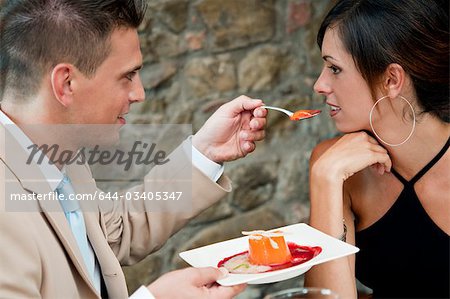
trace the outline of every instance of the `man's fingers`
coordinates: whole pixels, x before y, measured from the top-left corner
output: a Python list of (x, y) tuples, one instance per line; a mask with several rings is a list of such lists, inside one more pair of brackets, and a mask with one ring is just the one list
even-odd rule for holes
[(232, 107), (234, 112), (236, 113), (240, 113), (244, 111), (254, 110), (254, 109), (263, 105), (263, 101), (259, 99), (253, 99), (243, 95), (242, 95), (237, 98), (228, 103), (228, 104), (233, 105)]
[(255, 118), (264, 118), (264, 120), (267, 114), (267, 109), (261, 108), (260, 109), (259, 107), (254, 110), (253, 114)]
[(248, 141), (259, 141), (264, 139), (265, 137), (265, 132), (264, 130), (252, 131), (246, 130), (244, 130), (240, 132), (240, 136), (241, 140)]
[(243, 99), (242, 106), (244, 109), (245, 110), (250, 111), (248, 110), (253, 110), (263, 105), (263, 101), (259, 99), (252, 99), (248, 98), (244, 100)]
[(249, 125), (252, 130), (260, 130), (265, 128), (266, 124), (266, 118), (254, 118), (250, 121)]
[(216, 282), (216, 281), (225, 277), (228, 275), (228, 271), (224, 268), (220, 268), (220, 269), (212, 267), (207, 267), (203, 268), (195, 268), (195, 281), (198, 286), (203, 286)]
[(243, 291), (244, 291), (247, 285), (245, 284), (241, 284), (233, 286), (229, 287), (221, 286), (220, 285), (211, 289), (211, 297), (214, 298), (233, 298)]
[(256, 146), (254, 142), (249, 141), (245, 141), (241, 143), (241, 151), (242, 151), (244, 156), (252, 152), (256, 149)]

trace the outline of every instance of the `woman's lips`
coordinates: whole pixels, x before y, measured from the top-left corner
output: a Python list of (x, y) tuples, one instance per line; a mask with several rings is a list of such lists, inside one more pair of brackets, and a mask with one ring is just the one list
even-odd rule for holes
[(328, 104), (330, 108), (330, 116), (332, 117), (336, 116), (340, 111), (342, 109), (338, 106), (327, 102), (327, 106)]

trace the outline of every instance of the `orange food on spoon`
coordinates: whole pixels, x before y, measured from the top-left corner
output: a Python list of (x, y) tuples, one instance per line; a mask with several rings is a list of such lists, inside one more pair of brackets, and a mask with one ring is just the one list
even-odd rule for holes
[(321, 113), (321, 110), (299, 110), (295, 112), (294, 113), (290, 118), (292, 120), (298, 120), (310, 118), (317, 115)]
[(249, 235), (249, 263), (256, 265), (264, 265), (266, 266), (283, 264), (291, 261), (292, 257), (289, 249), (283, 236), (281, 232), (267, 233), (256, 233)]

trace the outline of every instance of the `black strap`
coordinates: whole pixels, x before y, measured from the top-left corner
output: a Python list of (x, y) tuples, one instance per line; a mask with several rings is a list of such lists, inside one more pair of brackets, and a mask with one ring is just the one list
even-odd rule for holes
[(407, 185), (408, 183), (408, 181), (404, 178), (393, 168), (391, 168), (391, 173), (395, 175), (400, 182), (404, 185)]
[(409, 181), (408, 181), (399, 174), (396, 170), (392, 168), (391, 171), (404, 185), (409, 184), (413, 185), (430, 169), (435, 165), (446, 152), (447, 150), (450, 146), (450, 138), (449, 136), (446, 143), (443, 147), (433, 159), (424, 167)]

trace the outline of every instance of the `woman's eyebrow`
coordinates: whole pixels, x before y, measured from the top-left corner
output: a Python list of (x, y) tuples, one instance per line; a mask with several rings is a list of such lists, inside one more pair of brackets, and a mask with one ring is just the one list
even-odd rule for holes
[(339, 61), (333, 57), (329, 55), (325, 55), (321, 57), (323, 58), (322, 59), (326, 61), (329, 60)]

